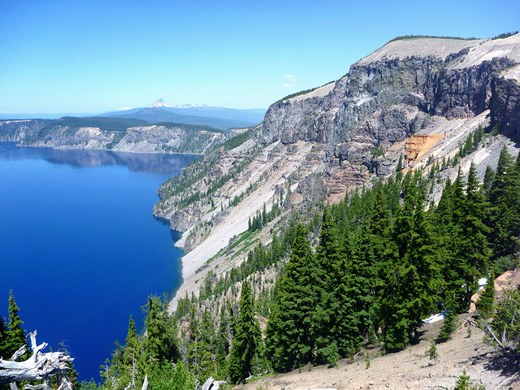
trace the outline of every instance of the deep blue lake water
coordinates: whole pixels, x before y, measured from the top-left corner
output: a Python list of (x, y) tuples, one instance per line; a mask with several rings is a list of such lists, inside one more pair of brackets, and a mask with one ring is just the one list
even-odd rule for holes
[(12, 144), (0, 142), (0, 313), (6, 319), (9, 290), (13, 290), (25, 331), (38, 330), (37, 342), (46, 342), (56, 351), (59, 343), (65, 344), (73, 358), (81, 379), (99, 378), (99, 367), (111, 354), (116, 338), (124, 345), (130, 313), (141, 327), (144, 317), (139, 307), (146, 304), (148, 295), (170, 293), (178, 288), (181, 282), (181, 251), (173, 246), (174, 238), (168, 226), (154, 219), (152, 213), (153, 204), (158, 200), (157, 189), (167, 178), (178, 174), (181, 168), (194, 160), (196, 156), (178, 155), (122, 154), (100, 151), (70, 151), (41, 148), (17, 148)]

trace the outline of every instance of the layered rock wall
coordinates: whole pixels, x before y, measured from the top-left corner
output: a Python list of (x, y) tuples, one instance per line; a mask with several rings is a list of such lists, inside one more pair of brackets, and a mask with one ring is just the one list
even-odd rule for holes
[[(399, 57), (384, 54), (373, 56), (375, 60), (365, 59), (353, 65), (348, 74), (339, 80), (324, 94), (309, 93), (308, 98), (304, 95), (298, 98), (279, 101), (268, 109), (265, 120), (257, 129), (257, 137), (263, 144), (279, 140), (286, 144), (305, 141), (326, 145), (329, 176), (334, 179), (333, 188), (336, 193), (340, 181), (347, 183), (359, 182), (360, 178), (366, 179), (367, 172), (384, 176), (390, 173), (397, 162), (399, 153), (383, 153), (393, 144), (404, 141), (413, 134), (426, 131), (436, 116), (451, 120), (475, 117), (490, 108), (493, 123), (498, 123), (503, 133), (517, 138), (520, 134), (520, 112), (519, 108), (520, 88), (517, 80), (501, 78), (501, 72), (512, 67), (519, 62), (520, 54), (520, 36), (508, 41), (510, 57), (497, 50), (502, 47), (500, 42), (474, 40), (458, 45), (453, 42), (453, 53), (446, 46), (446, 42), (442, 41), (442, 51), (418, 55), (410, 47), (418, 47), (416, 41), (399, 43), (401, 52)], [(435, 47), (435, 40), (426, 40), (429, 46)], [(494, 57), (493, 45), (498, 46)]]

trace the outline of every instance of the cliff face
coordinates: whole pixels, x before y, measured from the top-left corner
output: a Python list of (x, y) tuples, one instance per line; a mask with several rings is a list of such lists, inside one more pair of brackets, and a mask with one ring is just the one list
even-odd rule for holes
[[(387, 59), (387, 55), (373, 55), (353, 65), (347, 75), (339, 80), (324, 94), (304, 96), (274, 103), (267, 111), (265, 121), (257, 130), (258, 138), (265, 143), (280, 140), (284, 143), (292, 143), (301, 140), (326, 144), (331, 161), (336, 159), (339, 166), (346, 164), (357, 166), (357, 171), (362, 171), (361, 165), (369, 167), (375, 163), (369, 154), (375, 147), (387, 147), (426, 128), (432, 116), (442, 117), (449, 120), (474, 117), (491, 108), (492, 121), (499, 123), (504, 134), (515, 135), (520, 130), (518, 109), (519, 87), (517, 80), (501, 78), (501, 71), (511, 68), (520, 61), (520, 37), (514, 36), (509, 39), (514, 50), (510, 51), (511, 57), (501, 56), (497, 49), (497, 57), (493, 57), (493, 41), (469, 41), (461, 51), (436, 53), (434, 46), (428, 56), (417, 56), (411, 48), (407, 56)], [(489, 60), (471, 61), (476, 46), (487, 45), (491, 53)], [(401, 48), (412, 45), (409, 41), (394, 43)], [(385, 47), (379, 51), (391, 52), (392, 48)], [(473, 65), (460, 67), (464, 61)], [(389, 170), (382, 170), (381, 175), (387, 174)], [(459, 49), (461, 45), (453, 45), (453, 49)], [(431, 41), (436, 39), (422, 39)]]
[(92, 126), (63, 126), (56, 121), (30, 120), (0, 121), (0, 141), (15, 141), (25, 146), (46, 147), (69, 149), (111, 150), (116, 151), (142, 153), (185, 153), (202, 154), (214, 145), (220, 143), (226, 138), (222, 133), (209, 131), (202, 129), (187, 128), (180, 126), (165, 126), (157, 125), (134, 127), (126, 129), (115, 130)]
[[(185, 232), (179, 242), (188, 252), (183, 259), (183, 276), (185, 281), (177, 296), (198, 290), (196, 281), (203, 279), (206, 272), (219, 273), (242, 260), (246, 250), (236, 249), (231, 245), (258, 215), (275, 207), (279, 208), (282, 216), (270, 225), (271, 230), (283, 229), (283, 224), (295, 209), (307, 212), (325, 201), (336, 202), (344, 198), (346, 191), (388, 178), (394, 172), (401, 156), (405, 156), (403, 163), (410, 169), (421, 167), (427, 170), (444, 161), (445, 168), (440, 179), (454, 178), (459, 167), (466, 173), (473, 160), (481, 179), (487, 165), (496, 166), (499, 152), (504, 145), (515, 153), (511, 139), (503, 136), (489, 137), (475, 151), (464, 157), (457, 156), (460, 147), (470, 135), (480, 127), (485, 128), (496, 123), (502, 133), (512, 137), (520, 137), (519, 122), (520, 34), (505, 39), (491, 40), (411, 39), (391, 42), (352, 66), (348, 74), (338, 80), (306, 93), (278, 101), (269, 107), (263, 123), (253, 129), (251, 138), (244, 138), (242, 143), (225, 144), (185, 169), (182, 175), (163, 184), (159, 192), (161, 199), (154, 207), (154, 215), (171, 221), (171, 227)], [(265, 245), (271, 235), (261, 233), (255, 240)], [(438, 200), (440, 190), (436, 187), (431, 194), (431, 200)]]

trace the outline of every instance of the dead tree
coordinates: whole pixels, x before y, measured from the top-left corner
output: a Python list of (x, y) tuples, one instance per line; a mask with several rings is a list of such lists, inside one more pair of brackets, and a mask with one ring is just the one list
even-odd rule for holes
[[(0, 385), (11, 384), (11, 389), (16, 389), (16, 382), (25, 381), (44, 381), (44, 383), (37, 385), (28, 385), (24, 388), (28, 390), (44, 389), (50, 389), (50, 377), (57, 374), (61, 373), (69, 368), (68, 364), (74, 360), (63, 352), (52, 352), (44, 353), (40, 352), (47, 346), (47, 342), (37, 345), (36, 340), (36, 330), (29, 334), (31, 342), (32, 356), (25, 361), (17, 362), (16, 360), (25, 353), (26, 349), (25, 345), (15, 352), (10, 360), (6, 360), (0, 359)], [(70, 382), (65, 378), (61, 382), (59, 390), (65, 390), (72, 389)]]

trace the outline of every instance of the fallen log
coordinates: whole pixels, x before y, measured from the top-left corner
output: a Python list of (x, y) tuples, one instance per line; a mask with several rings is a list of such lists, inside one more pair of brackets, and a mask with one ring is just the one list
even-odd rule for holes
[[(33, 353), (27, 360), (19, 362), (15, 361), (26, 352), (26, 348), (25, 344), (15, 353), (10, 360), (6, 360), (0, 359), (0, 385), (25, 381), (32, 381), (30, 380), (42, 381), (69, 368), (67, 364), (74, 360), (63, 352), (52, 352), (44, 353), (40, 352), (47, 346), (47, 342), (37, 345), (36, 340), (37, 330), (29, 334)], [(71, 386), (62, 382), (60, 389), (66, 389)], [(39, 388), (45, 389), (45, 384), (42, 384)], [(29, 385), (28, 389), (32, 388)]]

